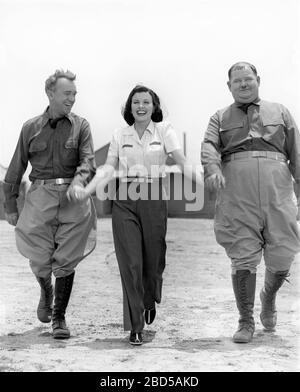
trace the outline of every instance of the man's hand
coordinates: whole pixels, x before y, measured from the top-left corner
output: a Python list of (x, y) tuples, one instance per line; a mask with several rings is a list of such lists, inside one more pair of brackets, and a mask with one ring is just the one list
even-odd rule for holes
[(16, 212), (12, 212), (14, 213), (5, 213), (5, 218), (7, 222), (11, 225), (16, 226), (19, 216), (20, 215)]
[(67, 197), (69, 201), (81, 201), (89, 197), (89, 195), (82, 186), (76, 185), (72, 186), (69, 186), (68, 190), (66, 194)]
[(220, 189), (221, 188), (225, 188), (225, 180), (224, 176), (220, 173), (215, 173), (206, 178), (205, 183), (205, 184), (211, 191)]

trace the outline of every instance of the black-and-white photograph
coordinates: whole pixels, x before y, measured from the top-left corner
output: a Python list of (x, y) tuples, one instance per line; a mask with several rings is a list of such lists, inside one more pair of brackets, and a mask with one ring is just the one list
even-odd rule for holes
[[(225, 0), (0, 0), (0, 136), (0, 372), (99, 373), (98, 387), (133, 389), (139, 383), (128, 373), (157, 374), (146, 379), (144, 386), (199, 387), (200, 379), (194, 374), (208, 372), (300, 372), (300, 85), (300, 4), (298, 0)], [(185, 380), (183, 374), (194, 375)]]

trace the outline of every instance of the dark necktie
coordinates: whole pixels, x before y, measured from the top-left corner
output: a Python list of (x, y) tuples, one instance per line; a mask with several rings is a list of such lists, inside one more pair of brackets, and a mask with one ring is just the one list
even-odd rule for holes
[(49, 123), (51, 128), (54, 129), (56, 128), (58, 122), (61, 121), (64, 117), (64, 116), (59, 118), (53, 119), (49, 119)]
[(245, 114), (247, 114), (248, 107), (253, 104), (252, 103), (252, 102), (248, 103), (247, 103), (239, 105), (238, 108), (244, 111)]

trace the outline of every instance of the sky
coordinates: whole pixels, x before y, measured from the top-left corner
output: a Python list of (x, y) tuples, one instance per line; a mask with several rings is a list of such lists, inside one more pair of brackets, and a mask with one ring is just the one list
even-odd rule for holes
[(210, 117), (219, 109), (232, 103), (232, 97), (227, 86), (227, 72), (231, 65), (238, 61), (249, 61), (255, 65), (261, 78), (260, 95), (262, 99), (283, 103), (290, 111), (300, 125), (300, 37), (299, 33), (300, 9), (298, 0), (80, 0), (0, 0), (0, 71), (1, 79), (0, 102), (0, 164), (8, 166), (16, 145), (23, 122), (43, 112), (48, 103), (44, 88), (45, 79), (57, 69), (68, 69), (76, 74), (77, 99), (72, 111), (87, 119), (91, 126), (95, 150), (109, 142), (113, 131), (125, 123), (121, 115), (121, 109), (132, 88), (137, 84), (141, 83), (153, 89), (160, 97), (165, 118), (172, 123), (181, 142), (185, 131), (187, 156), (194, 163), (200, 163), (200, 146)]

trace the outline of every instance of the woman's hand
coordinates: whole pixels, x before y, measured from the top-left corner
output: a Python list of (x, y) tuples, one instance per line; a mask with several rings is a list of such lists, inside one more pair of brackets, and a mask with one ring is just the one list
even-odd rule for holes
[(69, 200), (78, 201), (82, 201), (88, 198), (89, 196), (88, 192), (85, 189), (85, 188), (79, 185), (74, 185), (73, 184), (72, 189), (68, 189), (67, 196)]
[(225, 180), (224, 176), (220, 173), (215, 173), (206, 178), (205, 183), (205, 184), (209, 189), (210, 191), (217, 190), (222, 189), (220, 188), (225, 188)]
[(89, 196), (88, 192), (86, 192), (85, 188), (81, 187), (82, 186), (75, 185), (74, 188), (74, 193), (76, 200), (81, 201), (82, 201), (88, 198)]

